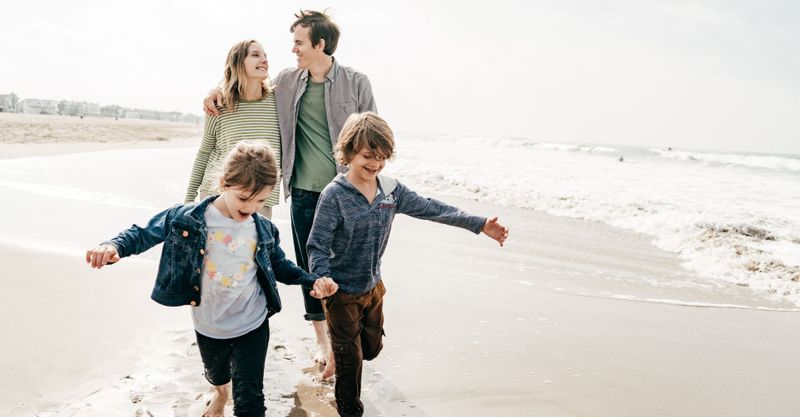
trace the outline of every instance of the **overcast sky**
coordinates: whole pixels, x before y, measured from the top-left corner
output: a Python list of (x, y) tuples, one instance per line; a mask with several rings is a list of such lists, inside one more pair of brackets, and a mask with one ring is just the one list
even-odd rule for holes
[(397, 131), (489, 136), (520, 136), (548, 142), (595, 143), (718, 150), (800, 154), (800, 2), (788, 1), (441, 1), (362, 1), (174, 0), (22, 1), (10, 6), (4, 0), (0, 36), (0, 93), (14, 92), (24, 98), (66, 99), (199, 114), (203, 96), (219, 82), (227, 51), (235, 43), (248, 37), (261, 41), (268, 53), (271, 74), (294, 64), (288, 27), (297, 9), (327, 9), (343, 30), (336, 59), (369, 75), (380, 112)]

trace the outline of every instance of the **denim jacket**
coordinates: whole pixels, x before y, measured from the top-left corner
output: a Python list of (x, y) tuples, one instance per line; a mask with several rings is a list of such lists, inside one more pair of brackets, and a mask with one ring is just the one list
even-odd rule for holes
[[(211, 196), (200, 202), (174, 206), (156, 215), (143, 227), (135, 225), (105, 243), (115, 245), (120, 258), (141, 253), (164, 241), (157, 277), (151, 298), (164, 306), (199, 305), (201, 301), (202, 268), (207, 238), (207, 229), (204, 214), (207, 207), (218, 196)], [(282, 306), (277, 287), (276, 281), (291, 285), (305, 284), (311, 286), (318, 277), (304, 271), (287, 258), (279, 245), (279, 231), (273, 223), (258, 214), (253, 214), (258, 238), (254, 261), (258, 264), (257, 279), (267, 299), (268, 317), (280, 311)]]

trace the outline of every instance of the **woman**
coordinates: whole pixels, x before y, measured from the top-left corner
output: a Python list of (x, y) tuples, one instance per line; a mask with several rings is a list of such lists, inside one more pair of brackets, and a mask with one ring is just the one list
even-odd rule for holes
[[(261, 44), (254, 40), (245, 40), (234, 45), (228, 53), (221, 89), (223, 100), (223, 107), (219, 116), (206, 116), (202, 141), (195, 160), (185, 198), (185, 204), (212, 194), (218, 194), (219, 174), (224, 158), (237, 142), (244, 140), (269, 144), (274, 152), (280, 168), (280, 134), (275, 96), (269, 82), (267, 57)], [(259, 212), (270, 219), (272, 214), (272, 208), (279, 203), (280, 186), (276, 186)]]

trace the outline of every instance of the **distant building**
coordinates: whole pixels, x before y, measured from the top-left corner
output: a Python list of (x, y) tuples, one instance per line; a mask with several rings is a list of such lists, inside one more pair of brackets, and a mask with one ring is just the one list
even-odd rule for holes
[(175, 122), (180, 121), (181, 117), (181, 113), (179, 112), (159, 112), (158, 117), (159, 120), (166, 121), (170, 121)]
[(58, 114), (59, 108), (59, 102), (55, 100), (39, 99), (26, 99), (22, 101), (21, 109), (23, 113), (30, 114), (46, 114), (51, 115)]
[(0, 112), (11, 112), (33, 114), (40, 114), (76, 116), (96, 116), (120, 118), (141, 119), (199, 124), (203, 119), (191, 113), (183, 114), (177, 111), (166, 112), (144, 109), (135, 109), (123, 107), (116, 105), (101, 106), (96, 103), (79, 101), (36, 99), (26, 99), (22, 100), (14, 93), (0, 95)]
[(77, 102), (62, 100), (58, 105), (59, 114), (73, 116), (101, 116), (101, 109), (99, 105), (95, 103), (81, 102)]
[(100, 105), (96, 103), (92, 103), (84, 102), (83, 105), (83, 113), (88, 116), (100, 116), (101, 114), (101, 109)]
[(191, 123), (198, 124), (200, 123), (202, 119), (196, 115), (188, 113), (181, 115), (180, 121), (186, 123)]
[(124, 113), (123, 108), (117, 105), (110, 105), (101, 107), (100, 112), (102, 116), (107, 117), (124, 117)]
[(15, 113), (20, 111), (20, 105), (18, 96), (12, 92), (13, 93), (8, 94), (4, 94), (0, 95), (0, 112), (10, 112)]
[(123, 117), (133, 119), (141, 119), (143, 118), (141, 113), (137, 111), (130, 109), (125, 109), (123, 115)]

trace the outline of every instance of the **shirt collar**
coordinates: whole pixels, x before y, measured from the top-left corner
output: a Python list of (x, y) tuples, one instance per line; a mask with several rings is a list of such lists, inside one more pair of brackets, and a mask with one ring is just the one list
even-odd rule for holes
[[(332, 64), (331, 68), (326, 76), (327, 80), (331, 82), (334, 82), (337, 71), (339, 66), (334, 57), (332, 55)], [(301, 78), (305, 83), (308, 80), (310, 73), (308, 69), (304, 69), (301, 74)]]

